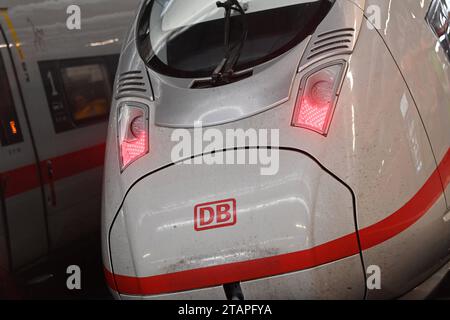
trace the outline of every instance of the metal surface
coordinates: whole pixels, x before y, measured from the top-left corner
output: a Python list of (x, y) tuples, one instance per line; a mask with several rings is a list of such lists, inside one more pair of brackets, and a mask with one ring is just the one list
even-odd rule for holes
[[(110, 276), (112, 289), (118, 283), (137, 296), (160, 297), (157, 293), (145, 294), (139, 284), (152, 283), (154, 275), (163, 274), (158, 280), (171, 279), (171, 272), (187, 272), (191, 275), (204, 272), (205, 278), (217, 280), (203, 287), (221, 285), (221, 270), (229, 271), (232, 260), (242, 262), (242, 270), (250, 270), (255, 263), (251, 254), (241, 260), (232, 255), (225, 257), (216, 253), (229, 247), (240, 248), (234, 241), (241, 240), (259, 250), (279, 237), (280, 232), (288, 238), (295, 234), (289, 231), (296, 216), (286, 216), (282, 224), (275, 224), (271, 217), (292, 213), (293, 207), (284, 207), (286, 194), (302, 200), (310, 210), (303, 215), (304, 232), (278, 247), (284, 253), (289, 252), (288, 248), (320, 250), (323, 242), (328, 246), (344, 243), (342, 239), (359, 239), (359, 246), (343, 245), (337, 248), (353, 249), (343, 253), (336, 249), (328, 251), (336, 254), (325, 267), (319, 257), (311, 264), (300, 270), (302, 282), (318, 289), (309, 296), (297, 288), (294, 281), (274, 278), (269, 274), (256, 273), (251, 285), (240, 284), (256, 297), (329, 298), (330, 294), (325, 288), (339, 289), (332, 298), (354, 298), (383, 299), (396, 298), (413, 289), (436, 272), (448, 258), (450, 243), (450, 225), (443, 219), (448, 212), (443, 187), (448, 185), (449, 167), (443, 156), (450, 148), (445, 142), (449, 135), (440, 125), (432, 122), (431, 111), (435, 121), (447, 121), (446, 112), (436, 101), (449, 101), (443, 89), (438, 89), (428, 110), (416, 97), (426, 88), (419, 72), (409, 76), (404, 70), (408, 54), (414, 50), (421, 52), (414, 64), (430, 62), (422, 56), (425, 46), (418, 45), (411, 49), (412, 40), (405, 36), (405, 43), (409, 43), (410, 50), (393, 55), (384, 30), (377, 31), (363, 16), (364, 1), (342, 1), (340, 7), (353, 6), (348, 15), (328, 17), (329, 30), (342, 30), (354, 23), (353, 49), (343, 54), (324, 56), (322, 60), (300, 66), (292, 62), (292, 69), (301, 71), (294, 78), (288, 99), (274, 108), (249, 116), (230, 118), (214, 128), (223, 132), (228, 128), (279, 129), (281, 150), (297, 150), (314, 158), (321, 167), (350, 188), (355, 196), (355, 216), (331, 213), (326, 223), (311, 223), (328, 211), (307, 203), (311, 194), (321, 195), (323, 205), (345, 206), (345, 198), (337, 199), (332, 194), (339, 194), (339, 187), (330, 182), (323, 186), (319, 177), (299, 176), (309, 165), (297, 157), (283, 157), (279, 175), (266, 179), (252, 172), (260, 167), (219, 167), (214, 170), (206, 165), (172, 167), (171, 151), (175, 144), (170, 140), (174, 129), (153, 121), (150, 125), (151, 151), (120, 174), (116, 136), (116, 117), (112, 116), (110, 121), (103, 206), (103, 242), (105, 267)], [(348, 61), (348, 67), (328, 136), (290, 126), (299, 87), (303, 77), (317, 67), (340, 59)], [(245, 231), (238, 226), (214, 230), (209, 243), (205, 234), (195, 234), (192, 224), (194, 204), (230, 198), (242, 199), (244, 206)], [(398, 26), (413, 37), (412, 28), (424, 28), (426, 4), (409, 1), (393, 5), (392, 1), (368, 1), (389, 10), (382, 25), (391, 26), (394, 15), (398, 21), (407, 21), (412, 27)], [(156, 100), (137, 98), (137, 102), (146, 103), (150, 109), (150, 119), (157, 119), (158, 109), (174, 107), (161, 102), (168, 98), (160, 87), (168, 84), (151, 74)], [(368, 266), (380, 266), (382, 286), (380, 290), (364, 290), (364, 274)], [(354, 269), (342, 261), (346, 258), (363, 273), (352, 286), (353, 293), (341, 289), (349, 280), (343, 275), (337, 283), (332, 282), (335, 272), (346, 270), (354, 275)], [(260, 184), (273, 185), (290, 175), (307, 184), (307, 190), (282, 183), (271, 194)], [(127, 54), (121, 64), (123, 73), (128, 65), (140, 65), (135, 54)], [(207, 291), (179, 293), (171, 297), (202, 297)], [(205, 94), (185, 88), (187, 97), (197, 95), (200, 105)], [(256, 256), (272, 262), (277, 252), (266, 252)], [(279, 90), (278, 83), (269, 82), (261, 84), (268, 90)], [(173, 127), (186, 126), (183, 113)], [(330, 276), (324, 278), (316, 277), (323, 266)], [(442, 154), (436, 158), (431, 147), (438, 144)], [(185, 81), (170, 79), (180, 87), (189, 85)], [(255, 217), (260, 210), (268, 213), (263, 220)], [(190, 121), (202, 120), (202, 113), (196, 113)], [(225, 278), (236, 282), (249, 280), (247, 275), (241, 279)], [(241, 190), (252, 190), (247, 197), (243, 197)], [(266, 200), (276, 204), (273, 208), (265, 206)], [(238, 148), (255, 147), (244, 142)], [(439, 137), (429, 139), (429, 130)], [(417, 94), (411, 81), (421, 88)], [(204, 89), (213, 96), (217, 93), (212, 89)], [(430, 113), (428, 123), (422, 113)], [(113, 108), (126, 100), (113, 102)], [(247, 234), (254, 234), (257, 238), (247, 239)], [(246, 80), (238, 83), (244, 89)], [(216, 256), (222, 260), (207, 260)], [(440, 73), (428, 72), (430, 77)], [(408, 5), (412, 11), (402, 10)], [(295, 213), (301, 214), (300, 205)], [(180, 97), (180, 107), (185, 105)], [(292, 260), (294, 266), (299, 260)]]
[[(448, 105), (450, 98), (450, 61), (441, 46), (439, 41), (425, 19), (432, 1), (430, 0), (420, 2), (412, 1), (373, 1), (368, 1), (368, 5), (378, 5), (381, 9), (381, 23), (383, 27), (380, 33), (389, 48), (408, 84), (421, 115), (422, 120), (427, 130), (437, 163), (442, 161), (450, 146), (450, 113)], [(450, 188), (446, 188), (447, 204), (450, 200)], [(404, 12), (402, 18), (393, 12)], [(410, 43), (415, 43), (412, 49)]]
[[(145, 277), (172, 274), (183, 271), (279, 256), (312, 248), (355, 231), (352, 194), (348, 189), (307, 156), (291, 151), (280, 151), (280, 173), (275, 177), (262, 177), (259, 173), (259, 168), (255, 166), (188, 166), (180, 164), (151, 175), (136, 184), (128, 194), (123, 207), (123, 212), (111, 231), (111, 252), (115, 273), (136, 277)], [(236, 200), (236, 224), (228, 228), (207, 230), (199, 232), (194, 229), (194, 208), (197, 204), (210, 202), (231, 197)], [(352, 271), (363, 276), (361, 264)], [(278, 272), (274, 265), (274, 269), (268, 268), (267, 273), (274, 274)], [(359, 292), (363, 291), (363, 282), (359, 282)], [(350, 246), (358, 246), (355, 238)], [(199, 185), (197, 177), (204, 177)], [(267, 296), (274, 296), (268, 289)], [(217, 184), (217, 176), (222, 177)], [(358, 286), (353, 286), (354, 290), (358, 291)], [(236, 281), (249, 280), (240, 278)], [(129, 255), (125, 250), (131, 250)]]
[[(228, 85), (206, 90), (204, 89), (192, 90), (185, 86), (175, 83), (169, 79), (151, 72), (156, 97), (155, 106), (155, 123), (160, 126), (193, 128), (196, 121), (201, 121), (204, 127), (219, 125), (249, 117), (280, 105), (288, 99), (295, 71), (292, 67), (297, 65), (306, 45), (306, 40), (287, 53), (264, 65), (254, 68), (254, 75), (250, 78)], [(240, 90), (244, 86), (246, 90)]]

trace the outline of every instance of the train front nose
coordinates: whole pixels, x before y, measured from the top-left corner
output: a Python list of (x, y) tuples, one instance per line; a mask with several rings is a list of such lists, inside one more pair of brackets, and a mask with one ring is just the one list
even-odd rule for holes
[(355, 228), (352, 191), (309, 156), (299, 151), (279, 150), (279, 172), (274, 175), (261, 175), (261, 167), (253, 165), (203, 165), (185, 164), (173, 165), (145, 177), (130, 190), (111, 229), (109, 240), (115, 290), (124, 298), (163, 298), (226, 299), (225, 284), (239, 284), (245, 299), (362, 298), (364, 293), (364, 280)]

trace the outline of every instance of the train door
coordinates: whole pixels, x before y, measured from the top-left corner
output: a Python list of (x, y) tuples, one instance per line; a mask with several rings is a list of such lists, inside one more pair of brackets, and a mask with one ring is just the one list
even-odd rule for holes
[[(23, 93), (26, 108), (30, 117), (30, 124), (34, 137), (40, 164), (47, 215), (50, 248), (54, 249), (83, 238), (87, 235), (99, 231), (100, 220), (104, 154), (112, 87), (124, 34), (132, 20), (138, 1), (109, 0), (108, 7), (93, 1), (82, 5), (82, 26), (80, 30), (70, 30), (66, 24), (66, 7), (58, 1), (44, 6), (23, 5), (13, 2), (8, 10), (4, 12), (4, 17), (8, 22), (5, 27), (6, 38), (21, 45), (12, 49), (14, 62), (18, 72)], [(115, 21), (112, 24), (104, 21)]]
[(57, 247), (79, 239), (92, 232), (98, 230), (100, 218), (104, 155), (108, 116), (111, 102), (112, 86), (119, 56), (108, 55), (102, 56), (45, 61), (38, 61), (39, 73), (44, 90), (35, 90), (46, 94), (40, 99), (47, 102), (40, 111), (34, 110), (36, 116), (41, 113), (50, 115), (33, 124), (40, 129), (36, 137), (41, 156), (45, 159), (44, 174), (46, 181), (45, 188), (48, 195), (49, 228), (52, 246)]
[(48, 239), (45, 206), (43, 199), (42, 186), (38, 163), (31, 133), (28, 126), (26, 113), (23, 104), (21, 93), (12, 61), (11, 45), (5, 39), (5, 35), (0, 24), (0, 269), (12, 271), (21, 268), (47, 254), (48, 250)]

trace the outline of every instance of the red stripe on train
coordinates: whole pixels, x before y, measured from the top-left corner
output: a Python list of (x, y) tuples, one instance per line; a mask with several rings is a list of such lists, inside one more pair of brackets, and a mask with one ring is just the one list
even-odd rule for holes
[[(57, 157), (47, 160), (41, 161), (40, 166), (45, 185), (49, 183), (49, 178), (47, 172), (47, 162), (51, 161), (53, 169), (53, 180), (56, 181), (76, 175), (84, 172), (93, 169), (103, 166), (105, 151), (105, 144), (99, 145)], [(14, 196), (40, 187), (36, 165), (29, 165), (0, 174), (1, 178), (6, 179), (6, 188), (4, 191), (6, 198)]]
[(252, 280), (294, 272), (307, 269), (328, 263), (357, 254), (359, 250), (357, 242), (356, 234), (351, 234), (312, 249), (270, 257), (202, 268), (155, 276), (140, 278), (124, 276), (115, 274), (113, 279), (110, 272), (105, 269), (106, 277), (108, 285), (113, 289), (117, 286), (119, 292), (124, 294), (139, 295), (149, 295), (169, 293), (204, 288), (229, 283)]
[[(357, 245), (357, 234), (354, 233), (313, 248), (293, 253), (253, 260), (208, 267), (160, 275), (145, 277), (132, 277), (113, 274), (105, 268), (106, 280), (110, 288), (123, 294), (138, 295), (152, 295), (192, 290), (216, 286), (228, 283), (252, 280), (305, 270), (349, 257), (359, 253), (359, 249)], [(423, 217), (443, 194), (441, 178), (446, 188), (450, 182), (450, 149), (439, 166), (439, 170), (435, 170), (420, 190), (401, 208), (387, 218), (373, 225), (359, 231), (362, 250), (367, 250), (394, 237), (407, 229)]]

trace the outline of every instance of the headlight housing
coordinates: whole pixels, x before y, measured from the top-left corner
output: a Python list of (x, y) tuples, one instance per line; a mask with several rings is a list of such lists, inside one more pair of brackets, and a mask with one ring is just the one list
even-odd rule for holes
[(120, 157), (121, 171), (125, 170), (128, 166), (140, 158), (149, 153), (149, 111), (147, 106), (136, 103), (125, 103), (119, 108), (118, 127), (118, 138)]
[(292, 122), (292, 126), (311, 130), (326, 136), (328, 132), (342, 84), (347, 64), (345, 61), (338, 61), (315, 70), (306, 75), (302, 81), (296, 103)]

